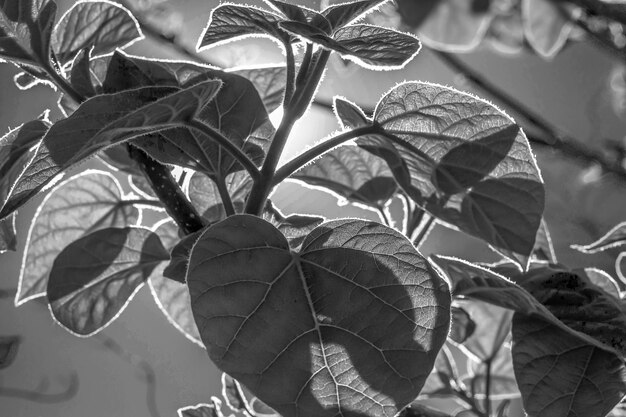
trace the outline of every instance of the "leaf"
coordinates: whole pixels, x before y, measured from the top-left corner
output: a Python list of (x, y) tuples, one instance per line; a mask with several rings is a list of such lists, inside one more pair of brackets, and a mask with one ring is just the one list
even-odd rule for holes
[(570, 333), (543, 320), (516, 313), (513, 319), (513, 359), (516, 379), (522, 394), (525, 412), (534, 417), (567, 417), (571, 416), (604, 417), (626, 394), (626, 371), (623, 360), (615, 355), (590, 344)]
[[(356, 141), (359, 145), (385, 159), (399, 184), (416, 202), (440, 219), (484, 240), (506, 255), (525, 266), (533, 248), (544, 205), (544, 188), (542, 179), (525, 135), (508, 116), (487, 102), (447, 87), (422, 82), (408, 82), (396, 86), (378, 102), (373, 121), (381, 128), (381, 134), (364, 136)], [(461, 163), (457, 146), (463, 150), (471, 147), (473, 152), (480, 152), (490, 160), (472, 168)], [(451, 195), (443, 194), (433, 182), (433, 175), (441, 188), (440, 178), (445, 178), (444, 192), (454, 192), (469, 184), (475, 184), (467, 191)], [(476, 170), (471, 179), (459, 179), (459, 175), (472, 169)], [(507, 142), (495, 152), (492, 144), (496, 140)], [(463, 168), (450, 171), (454, 161)], [(509, 144), (514, 131), (518, 132), (513, 143)], [(467, 157), (476, 162), (477, 157)], [(479, 176), (485, 178), (476, 183)], [(445, 169), (441, 170), (441, 160)]]
[(0, 220), (0, 254), (4, 253), (8, 251), (17, 251), (17, 243), (15, 221), (16, 217), (15, 213), (8, 217)]
[(119, 316), (159, 263), (170, 258), (156, 234), (147, 229), (136, 227), (125, 228), (109, 228), (98, 230), (75, 241), (69, 245), (57, 256), (51, 269), (47, 289), (48, 302), (54, 318), (67, 330), (81, 336), (90, 336), (100, 331)]
[[(189, 235), (180, 240), (179, 235), (179, 229), (173, 221), (169, 220), (155, 228), (155, 232), (170, 252), (171, 259), (169, 263), (161, 263), (152, 273), (148, 281), (149, 288), (157, 305), (170, 323), (188, 339), (194, 343), (204, 348), (191, 310), (191, 302), (188, 290), (184, 279), (190, 246), (199, 238), (199, 233)], [(191, 242), (184, 255), (184, 260), (180, 258), (179, 249), (185, 242)], [(176, 270), (171, 270), (176, 263)]]
[(397, 417), (451, 417), (451, 415), (425, 405), (416, 403), (413, 403), (408, 407), (403, 410)]
[(343, 413), (393, 416), (417, 396), (447, 335), (449, 323), (449, 294), (444, 281), (439, 278), (407, 239), (392, 229), (376, 223), (357, 220), (341, 220), (328, 222), (314, 229), (306, 238), (299, 253), (292, 252), (286, 239), (274, 226), (254, 216), (235, 215), (208, 228), (192, 248), (187, 276), (195, 319), (210, 357), (219, 368), (241, 382), (255, 395), (283, 415), (320, 416), (335, 415), (340, 407)]
[(79, 94), (84, 97), (92, 97), (97, 94), (93, 84), (90, 61), (90, 52), (86, 48), (79, 51), (74, 60), (71, 68), (70, 79), (71, 84), (78, 93)]
[(356, 146), (345, 145), (336, 148), (326, 153), (312, 163), (302, 168), (293, 174), (291, 178), (301, 181), (311, 186), (319, 187), (324, 191), (333, 193), (339, 198), (355, 203), (359, 203), (374, 208), (382, 208), (396, 192), (397, 186), (392, 174), (384, 160)]
[(18, 306), (32, 299), (45, 295), (49, 275), (54, 259), (64, 248), (77, 239), (96, 230), (112, 227), (122, 227), (138, 222), (139, 210), (131, 204), (126, 204), (121, 186), (115, 177), (105, 171), (87, 170), (55, 186), (45, 198), (37, 210), (30, 225), (22, 262), (15, 304)]
[(493, 15), (490, 11), (475, 13), (472, 9), (472, 1), (462, 0), (441, 0), (428, 13), (426, 20), (421, 23), (416, 32), (421, 40), (428, 46), (435, 49), (453, 52), (469, 52), (478, 46), (486, 33)]
[(342, 57), (353, 61), (366, 68), (376, 70), (383, 70), (400, 69), (416, 56), (421, 47), (419, 40), (415, 36), (382, 27), (362, 24), (343, 27), (333, 33), (332, 37), (319, 30), (315, 30), (309, 25), (297, 22), (281, 22), (280, 27), (289, 32), (305, 38), (311, 42), (319, 44), (326, 48), (338, 52)]
[(119, 4), (108, 1), (98, 1), (84, 1), (76, 3), (63, 15), (54, 29), (52, 45), (58, 60), (63, 64), (73, 59), (81, 50), (86, 49), (95, 57), (111, 53), (117, 49), (123, 49), (144, 38), (138, 23), (129, 10)]
[(578, 275), (583, 274), (587, 277), (592, 284), (600, 288), (604, 291), (616, 298), (620, 300), (621, 296), (619, 286), (612, 276), (600, 269), (592, 267), (588, 267), (581, 270), (577, 269), (572, 271)]
[[(517, 398), (521, 396), (514, 374), (512, 354), (511, 349), (507, 346), (502, 346), (497, 352), (491, 361), (490, 370), (490, 400), (497, 400)], [(486, 391), (486, 381), (487, 367), (484, 362), (478, 363), (471, 361), (468, 364), (469, 369), (472, 373), (463, 379), (464, 385), (473, 387), (475, 399), (484, 399)]]
[(290, 42), (290, 36), (279, 28), (278, 23), (283, 20), (282, 17), (274, 13), (255, 7), (225, 3), (212, 10), (207, 26), (202, 33), (197, 46), (198, 51), (214, 46), (250, 36), (266, 36), (276, 39), (284, 44)]
[(626, 403), (622, 402), (615, 407), (607, 417), (626, 417)]
[(334, 30), (354, 23), (364, 18), (368, 14), (372, 12), (389, 0), (362, 0), (360, 1), (353, 1), (340, 4), (332, 5), (324, 9), (321, 14), (324, 16)]
[(178, 409), (178, 417), (223, 417), (221, 410), (221, 401), (215, 397), (211, 397), (211, 404), (202, 403), (195, 406), (189, 406)]
[[(226, 212), (224, 207), (215, 181), (204, 174), (199, 172), (194, 172), (190, 180), (187, 193), (193, 205), (203, 217), (211, 223), (214, 223), (226, 218)], [(235, 208), (236, 212), (243, 212), (246, 200), (253, 184), (251, 179), (245, 170), (228, 175), (225, 180), (226, 188)]]
[(51, 82), (47, 80), (42, 73), (41, 77), (36, 77), (28, 73), (24, 72), (19, 72), (14, 76), (13, 80), (18, 89), (24, 91), (34, 87), (38, 85), (43, 85), (54, 86)]
[[(205, 79), (217, 79), (223, 82), (222, 86), (213, 101), (204, 107), (196, 118), (220, 131), (224, 136), (239, 147), (255, 162), (261, 164), (274, 133), (267, 111), (254, 85), (247, 79), (237, 74), (220, 71), (209, 67), (186, 62), (166, 61), (153, 61), (127, 56), (121, 53), (117, 53), (112, 56), (110, 67), (103, 87), (105, 91), (117, 91), (145, 86), (156, 86), (169, 85), (179, 87)], [(201, 171), (214, 178), (218, 177), (225, 178), (228, 174), (243, 170), (242, 166), (227, 152), (206, 136), (185, 128), (177, 128), (162, 132), (158, 135), (134, 140), (134, 144), (141, 147), (153, 157), (163, 163), (173, 164)]]
[(232, 73), (242, 76), (251, 81), (258, 92), (263, 102), (268, 113), (270, 113), (277, 109), (282, 103), (286, 80), (286, 66), (263, 66), (250, 68), (233, 70)]
[(451, 328), (448, 337), (457, 344), (462, 344), (469, 337), (473, 334), (476, 328), (476, 324), (464, 309), (453, 305), (451, 311)]
[(11, 365), (14, 361), (17, 354), (18, 349), (21, 342), (21, 336), (0, 336), (0, 370), (6, 368)]
[(615, 226), (604, 235), (594, 242), (586, 245), (571, 245), (571, 247), (583, 253), (590, 254), (598, 253), (602, 251), (624, 245), (626, 244), (626, 222), (622, 222)]
[(250, 405), (254, 413), (254, 417), (282, 417), (277, 412), (270, 407), (265, 404), (260, 400), (256, 397), (251, 399)]
[(276, 208), (270, 200), (267, 200), (265, 208), (262, 214), (262, 218), (276, 227), (282, 233), (289, 243), (290, 247), (294, 250), (299, 250), (301, 245), (308, 234), (312, 232), (317, 227), (325, 221), (324, 217), (295, 214), (284, 216), (282, 212)]
[(369, 125), (370, 121), (359, 106), (339, 96), (334, 96), (334, 111), (339, 123), (346, 129), (354, 129), (360, 127)]
[(192, 117), (212, 99), (221, 85), (220, 81), (204, 81), (185, 89), (177, 89), (170, 87), (146, 87), (114, 94), (96, 96), (83, 103), (71, 116), (56, 123), (49, 129), (36, 150), (35, 154), (15, 185), (9, 199), (0, 212), (0, 218), (4, 218), (31, 198), (60, 173), (99, 151), (137, 136), (183, 123)]
[(236, 412), (244, 411), (246, 413), (250, 408), (239, 382), (225, 373), (222, 373), (221, 381), (222, 383), (222, 396), (226, 401), (226, 405), (232, 410)]
[(48, 65), (50, 45), (50, 39), (56, 13), (56, 5), (54, 1), (44, 0), (5, 0), (0, 3), (0, 63), (3, 58), (18, 63), (37, 67), (41, 64)]
[(552, 58), (563, 48), (567, 40), (572, 29), (572, 26), (567, 18), (563, 16), (559, 5), (549, 0), (521, 0), (521, 6), (525, 38), (532, 48), (541, 56), (545, 58)]
[(532, 258), (541, 261), (547, 261), (551, 263), (557, 263), (557, 259), (550, 232), (544, 218), (542, 219), (537, 234), (532, 254)]
[(264, 2), (270, 6), (274, 10), (282, 15), (288, 20), (303, 23), (310, 23), (315, 19), (321, 19), (315, 23), (321, 24), (324, 21), (329, 24), (324, 29), (331, 30), (330, 24), (323, 15), (311, 9), (298, 4), (294, 4), (278, 0), (264, 0)]
[(424, 386), (420, 392), (418, 399), (425, 398), (438, 398), (450, 396), (455, 394), (456, 383), (458, 375), (458, 370), (454, 358), (446, 344), (439, 352), (435, 361), (435, 365), (427, 379)]

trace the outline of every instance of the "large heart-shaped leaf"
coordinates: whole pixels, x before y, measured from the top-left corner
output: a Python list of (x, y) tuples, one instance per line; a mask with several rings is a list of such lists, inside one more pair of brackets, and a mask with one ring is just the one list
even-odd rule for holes
[(91, 170), (79, 174), (55, 186), (45, 198), (35, 214), (30, 226), (23, 257), (15, 303), (18, 306), (34, 298), (45, 295), (50, 269), (55, 258), (66, 246), (82, 236), (96, 230), (111, 227), (122, 227), (134, 224), (139, 218), (139, 209), (124, 200), (122, 189), (116, 178), (107, 172)]
[(573, 27), (570, 21), (563, 13), (562, 6), (550, 0), (522, 0), (521, 5), (525, 38), (533, 49), (541, 56), (547, 58), (552, 58), (563, 48)]
[(345, 145), (334, 149), (296, 172), (291, 177), (310, 185), (318, 187), (325, 191), (329, 191), (341, 198), (351, 202), (363, 204), (370, 207), (381, 209), (396, 192), (397, 186), (392, 174), (384, 160), (357, 146)]
[(396, 86), (380, 100), (376, 108), (373, 121), (380, 128), (380, 134), (359, 138), (356, 143), (386, 160), (401, 187), (418, 203), (440, 219), (466, 232), (484, 240), (526, 267), (535, 242), (544, 206), (544, 192), (543, 181), (525, 135), (508, 116), (488, 102), (444, 86), (418, 82), (408, 82)]
[(106, 1), (83, 1), (75, 4), (63, 15), (54, 29), (52, 45), (58, 60), (63, 64), (69, 61), (83, 49), (90, 50), (93, 57), (110, 53), (119, 48), (122, 49), (143, 38), (141, 30), (137, 22), (130, 12), (119, 4)]
[(146, 87), (114, 94), (100, 95), (87, 100), (69, 117), (58, 122), (50, 128), (37, 148), (35, 154), (12, 190), (12, 194), (0, 213), (0, 218), (7, 216), (21, 206), (60, 173), (97, 152), (111, 146), (140, 135), (182, 124), (190, 119), (212, 99), (222, 83), (213, 80), (201, 82), (185, 89), (170, 87)]
[(67, 330), (80, 336), (90, 336), (100, 331), (118, 317), (158, 264), (170, 258), (156, 234), (147, 229), (136, 227), (102, 229), (80, 238), (65, 248), (56, 258), (50, 272), (47, 290), (48, 301), (54, 318)]
[[(166, 62), (146, 60), (117, 53), (112, 58), (103, 87), (105, 91), (117, 91), (145, 86), (154, 86), (167, 85), (184, 87), (191, 82), (196, 82), (200, 79), (220, 79), (223, 83), (214, 100), (202, 109), (197, 118), (220, 132), (228, 139), (244, 151), (252, 160), (260, 165), (274, 133), (266, 108), (253, 83), (247, 79), (233, 72), (224, 72), (205, 66), (184, 62), (170, 61)], [(213, 178), (225, 178), (228, 174), (244, 169), (241, 165), (210, 138), (195, 131), (183, 128), (169, 130), (148, 138), (141, 138), (132, 142), (160, 161), (191, 168), (205, 173)]]
[(3, 58), (22, 64), (32, 65), (37, 67), (41, 64), (48, 65), (50, 46), (50, 41), (57, 8), (55, 2), (50, 0), (1, 0), (0, 5), (0, 63)]
[(187, 276), (195, 319), (210, 356), (217, 366), (241, 382), (263, 401), (284, 415), (318, 416), (335, 415), (394, 415), (417, 396), (447, 335), (449, 323), (450, 298), (446, 285), (406, 238), (392, 229), (376, 223), (359, 220), (339, 220), (326, 223), (313, 230), (307, 237), (298, 253), (292, 252), (286, 238), (271, 224), (255, 216), (235, 215), (208, 228), (192, 248)]
[(611, 353), (589, 344), (572, 334), (541, 319), (527, 316), (516, 313), (513, 320), (513, 360), (516, 379), (522, 394), (525, 410), (531, 417), (569, 417), (573, 416), (604, 417), (626, 394), (626, 370), (623, 359)]

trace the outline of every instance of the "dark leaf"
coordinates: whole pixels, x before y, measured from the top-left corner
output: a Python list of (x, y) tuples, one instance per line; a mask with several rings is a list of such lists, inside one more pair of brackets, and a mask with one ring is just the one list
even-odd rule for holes
[[(190, 180), (187, 193), (194, 207), (211, 223), (217, 222), (226, 218), (226, 213), (215, 181), (204, 174), (199, 172), (194, 172)], [(241, 171), (228, 175), (224, 181), (236, 211), (239, 213), (243, 211), (247, 197), (252, 187), (252, 180), (246, 171)]]
[(301, 5), (289, 3), (284, 1), (276, 0), (264, 0), (272, 9), (281, 14), (289, 20), (304, 23), (309, 23), (320, 14), (315, 11)]
[(133, 205), (125, 204), (122, 189), (117, 179), (107, 172), (89, 170), (72, 177), (53, 188), (40, 205), (30, 225), (22, 262), (17, 294), (15, 302), (18, 306), (32, 299), (45, 295), (50, 269), (56, 256), (68, 245), (77, 239), (96, 230), (111, 227), (122, 227), (133, 224), (138, 220), (139, 212)]
[[(525, 135), (516, 127), (510, 118), (488, 102), (443, 86), (417, 82), (408, 82), (395, 87), (378, 102), (374, 118), (385, 134), (361, 137), (356, 143), (386, 160), (400, 186), (419, 204), (436, 216), (468, 233), (483, 239), (506, 255), (514, 259), (521, 258), (524, 267), (532, 251), (544, 206), (544, 188), (542, 179)], [(494, 159), (479, 167), (484, 171), (478, 175), (485, 177), (468, 191), (452, 195), (442, 195), (431, 179), (443, 158), (458, 147), (467, 148), (473, 142), (478, 150), (482, 144), (492, 149), (494, 137), (507, 142), (497, 153), (491, 150), (483, 154)], [(452, 192), (460, 188), (448, 181), (445, 189)], [(510, 145), (511, 135), (516, 130), (515, 142)], [(476, 182), (477, 174), (470, 183)], [(509, 149), (505, 155), (503, 149)]]
[(1, 0), (0, 5), (0, 63), (3, 58), (17, 63), (30, 65), (37, 67), (41, 64), (48, 65), (50, 46), (50, 40), (56, 13), (56, 5), (54, 1), (46, 0)]
[(143, 38), (138, 22), (127, 9), (116, 3), (105, 1), (85, 1), (76, 3), (61, 18), (55, 29), (52, 44), (57, 59), (63, 64), (70, 61), (83, 49), (90, 51), (93, 57), (108, 54), (118, 49), (122, 49)]
[(299, 253), (292, 252), (286, 238), (271, 224), (254, 216), (235, 215), (208, 228), (192, 248), (187, 276), (195, 319), (210, 356), (219, 368), (238, 380), (266, 403), (284, 415), (316, 416), (335, 415), (339, 413), (393, 416), (417, 396), (447, 335), (449, 323), (449, 294), (445, 284), (405, 237), (392, 229), (376, 223), (357, 220), (332, 221), (316, 228), (306, 238)]
[(603, 417), (626, 395), (626, 369), (622, 358), (588, 343), (575, 335), (541, 319), (516, 313), (513, 320), (513, 360), (516, 379), (522, 394), (525, 412), (534, 417), (568, 417), (572, 416)]
[(591, 254), (597, 253), (609, 249), (624, 245), (626, 244), (626, 222), (622, 222), (615, 226), (603, 236), (594, 242), (586, 245), (571, 245), (572, 248), (584, 253)]
[(544, 219), (542, 219), (537, 234), (532, 254), (532, 258), (541, 261), (547, 261), (551, 263), (557, 263), (557, 259), (551, 236), (550, 232)]
[(362, 0), (360, 1), (355, 1), (339, 4), (329, 6), (322, 11), (322, 14), (330, 24), (333, 30), (352, 24), (362, 19), (369, 13), (373, 11), (382, 4), (388, 2), (388, 0)]
[(314, 216), (294, 214), (285, 217), (273, 204), (269, 199), (262, 215), (263, 219), (269, 222), (283, 234), (289, 243), (290, 247), (294, 250), (299, 250), (301, 245), (308, 234), (314, 230), (318, 226), (326, 220), (318, 216)]
[[(194, 343), (204, 348), (191, 310), (191, 302), (185, 279), (189, 251), (199, 236), (199, 233), (186, 236), (181, 240), (179, 236), (179, 229), (173, 221), (169, 220), (155, 228), (155, 232), (161, 239), (164, 245), (170, 252), (170, 264), (164, 262), (157, 266), (150, 276), (148, 283), (155, 302), (170, 323), (188, 339)], [(184, 253), (181, 253), (181, 248), (185, 248)]]
[(109, 228), (96, 231), (77, 240), (69, 245), (57, 256), (51, 269), (47, 289), (48, 300), (52, 314), (64, 328), (73, 333), (83, 336), (93, 335), (101, 330), (118, 317), (158, 264), (170, 258), (157, 235), (147, 229), (135, 227)]
[(197, 48), (199, 51), (208, 47), (251, 36), (268, 36), (276, 39), (283, 43), (289, 42), (290, 36), (279, 28), (278, 24), (282, 19), (279, 15), (256, 7), (232, 4), (223, 4), (212, 10), (208, 24), (201, 36)]
[(525, 37), (528, 43), (539, 55), (545, 58), (553, 58), (564, 46), (572, 29), (572, 25), (569, 20), (560, 9), (562, 6), (550, 0), (521, 0), (521, 6), (523, 21), (523, 26)]
[(457, 344), (462, 344), (469, 337), (473, 334), (476, 328), (476, 324), (464, 309), (453, 305), (451, 311), (451, 328), (448, 337)]
[(334, 96), (334, 108), (336, 116), (340, 124), (346, 129), (354, 129), (360, 127), (370, 125), (370, 121), (359, 106), (339, 96)]
[(75, 90), (83, 97), (91, 97), (97, 94), (93, 84), (90, 59), (90, 53), (88, 49), (81, 49), (75, 58), (71, 68), (70, 81)]
[(397, 186), (392, 174), (384, 160), (357, 146), (345, 145), (336, 148), (326, 153), (312, 163), (307, 165), (295, 173), (290, 177), (310, 185), (318, 187), (325, 191), (329, 191), (335, 194), (341, 199), (345, 199), (354, 203), (360, 203), (373, 208), (382, 208), (396, 192)]
[(408, 407), (403, 410), (397, 417), (451, 417), (451, 415), (430, 407), (422, 404), (414, 403)]
[(59, 121), (49, 129), (35, 153), (13, 188), (9, 199), (0, 213), (0, 218), (4, 218), (31, 198), (60, 173), (103, 149), (135, 137), (158, 130), (167, 129), (174, 125), (180, 125), (193, 116), (211, 100), (221, 85), (220, 81), (205, 81), (185, 89), (169, 87), (146, 87), (114, 94), (96, 96), (83, 103), (70, 117)]
[(232, 73), (242, 76), (250, 80), (257, 90), (266, 108), (268, 113), (270, 113), (278, 108), (282, 103), (286, 80), (286, 67), (282, 66), (266, 66), (264, 67), (258, 67), (234, 70)]
[(17, 240), (16, 235), (15, 220), (16, 216), (14, 212), (13, 214), (1, 220), (0, 221), (0, 254), (9, 251), (17, 251)]
[(18, 351), (19, 346), (21, 342), (21, 336), (0, 336), (0, 370), (6, 368), (11, 365), (14, 361)]
[(236, 412), (247, 412), (250, 408), (239, 382), (225, 373), (222, 373), (221, 381), (222, 383), (222, 396), (226, 401), (226, 405)]

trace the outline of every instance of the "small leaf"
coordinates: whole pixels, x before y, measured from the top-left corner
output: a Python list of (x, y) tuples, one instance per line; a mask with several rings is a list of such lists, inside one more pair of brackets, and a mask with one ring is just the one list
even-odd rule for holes
[[(526, 266), (534, 245), (544, 206), (544, 188), (542, 179), (526, 137), (507, 115), (487, 102), (447, 87), (419, 82), (408, 82), (396, 86), (379, 101), (373, 119), (380, 126), (381, 134), (363, 137), (357, 140), (358, 144), (386, 160), (398, 183), (410, 197), (440, 219), (486, 241), (507, 256)], [(454, 152), (450, 158), (458, 162), (457, 147), (466, 148), (474, 144), (492, 159), (479, 167), (480, 173), (472, 176), (471, 181), (444, 176), (444, 190), (450, 192), (456, 191), (469, 184), (474, 184), (469, 191), (452, 195), (442, 194), (432, 181), (434, 175), (439, 184), (442, 174), (450, 174), (450, 167), (435, 174), (440, 163), (450, 152)], [(491, 142), (497, 139), (506, 143), (496, 152), (491, 150)], [(477, 144), (490, 143), (488, 151)], [(516, 132), (514, 143), (510, 144), (512, 133)], [(484, 177), (479, 183), (474, 183), (480, 175)], [(471, 169), (463, 165), (463, 171)], [(452, 171), (453, 176), (461, 171)]]
[(48, 299), (51, 311), (56, 320), (69, 331), (81, 336), (90, 336), (100, 331), (118, 317), (158, 264), (170, 258), (157, 235), (147, 229), (135, 227), (109, 228), (96, 231), (77, 240), (66, 247), (56, 258), (50, 272), (47, 290)]
[(476, 324), (464, 309), (453, 305), (451, 311), (451, 328), (448, 337), (457, 344), (462, 344), (469, 337), (473, 334), (476, 328)]
[(428, 10), (428, 17), (422, 22), (416, 31), (420, 39), (431, 48), (453, 52), (469, 52), (478, 46), (486, 33), (493, 15), (489, 10), (477, 13), (472, 10), (473, 1), (463, 0), (439, 0), (432, 10)]
[[(191, 302), (188, 290), (185, 284), (185, 278), (188, 259), (188, 254), (192, 244), (199, 238), (199, 233), (189, 235), (180, 240), (179, 235), (179, 229), (173, 221), (168, 221), (156, 227), (155, 231), (171, 254), (170, 264), (161, 263), (152, 273), (148, 282), (150, 290), (157, 305), (170, 323), (188, 339), (194, 343), (204, 348), (191, 310)], [(185, 247), (184, 259), (182, 258), (181, 247)], [(189, 247), (183, 246), (190, 242)]]
[(246, 37), (263, 35), (271, 37), (276, 39), (283, 43), (288, 43), (291, 37), (279, 28), (278, 24), (282, 19), (279, 15), (256, 7), (225, 3), (212, 10), (208, 23), (201, 36), (196, 49), (200, 51), (206, 48)]
[(619, 299), (621, 298), (620, 289), (618, 284), (613, 277), (604, 271), (600, 269), (592, 267), (588, 267), (581, 270), (572, 271), (578, 275), (583, 274), (588, 278), (591, 283), (600, 288), (604, 291), (616, 298)]
[(274, 226), (254, 216), (234, 215), (208, 228), (192, 248), (187, 276), (195, 319), (210, 356), (219, 368), (238, 380), (263, 401), (284, 415), (318, 416), (337, 415), (339, 408), (344, 413), (393, 416), (417, 396), (447, 335), (449, 323), (449, 294), (444, 281), (439, 278), (407, 239), (396, 231), (380, 224), (358, 220), (341, 220), (328, 222), (314, 229), (306, 238), (299, 253), (292, 252), (286, 239)]
[(45, 295), (50, 269), (56, 256), (68, 245), (82, 236), (96, 230), (111, 227), (123, 227), (136, 222), (140, 214), (137, 208), (124, 202), (123, 192), (117, 179), (107, 172), (89, 170), (72, 177), (54, 187), (39, 206), (30, 225), (22, 262), (15, 304), (18, 306), (32, 299)]
[[(314, 19), (321, 15), (313, 10), (298, 4), (294, 4), (278, 0), (264, 0), (271, 8), (282, 15), (287, 19), (293, 21), (303, 23), (310, 23)], [(328, 24), (328, 28), (330, 31), (330, 24)], [(326, 20), (324, 16), (320, 16), (325, 20)]]
[(129, 10), (119, 4), (103, 0), (99, 1), (84, 1), (76, 3), (60, 19), (54, 30), (52, 45), (58, 60), (63, 64), (73, 59), (81, 50), (86, 49), (95, 57), (111, 53), (117, 49), (123, 49), (144, 38), (138, 23)]
[(534, 50), (541, 56), (545, 58), (552, 58), (562, 49), (566, 42), (572, 29), (572, 26), (568, 18), (563, 15), (560, 9), (561, 5), (555, 3), (550, 0), (521, 0), (521, 6), (524, 32), (527, 41)]
[(0, 213), (0, 218), (4, 218), (31, 198), (60, 173), (99, 151), (137, 136), (183, 123), (192, 117), (212, 99), (221, 85), (220, 81), (204, 81), (185, 89), (178, 89), (170, 87), (146, 87), (114, 94), (96, 96), (83, 103), (71, 116), (56, 123), (49, 129), (28, 165), (12, 190), (12, 194)]
[(224, 417), (221, 411), (221, 401), (215, 397), (211, 397), (212, 403), (210, 404), (203, 403), (195, 406), (189, 406), (178, 409), (178, 417)]
[(242, 411), (247, 413), (250, 408), (239, 382), (225, 373), (222, 373), (221, 381), (222, 383), (222, 396), (226, 401), (226, 405), (234, 411), (238, 412)]
[(351, 202), (358, 203), (375, 208), (382, 208), (395, 193), (398, 188), (390, 170), (384, 160), (356, 146), (345, 145), (336, 148), (326, 153), (312, 163), (294, 173), (291, 178), (301, 181), (309, 185), (319, 187), (323, 190), (332, 192), (342, 199), (346, 199)]
[(10, 0), (0, 3), (0, 63), (2, 58), (22, 64), (38, 67), (42, 64), (48, 65), (51, 35), (57, 8), (55, 2), (48, 0)]
[(336, 30), (347, 25), (351, 25), (360, 20), (389, 0), (362, 0), (360, 1), (353, 1), (341, 4), (332, 5), (324, 9), (321, 14), (323, 15), (330, 24), (333, 30)]
[(16, 216), (14, 212), (10, 216), (0, 220), (0, 254), (4, 253), (8, 251), (17, 251), (17, 243), (15, 221)]
[(28, 73), (24, 72), (20, 72), (15, 75), (13, 79), (15, 84), (20, 90), (24, 91), (34, 87), (38, 85), (42, 85), (54, 86), (42, 73), (40, 77), (36, 77)]
[(588, 343), (572, 334), (546, 321), (516, 313), (513, 320), (513, 360), (516, 379), (522, 394), (525, 412), (534, 417), (567, 417), (571, 416), (604, 417), (626, 394), (626, 369), (622, 358)]
[(254, 417), (282, 417), (275, 410), (268, 406), (256, 397), (251, 399), (250, 405), (254, 413)]
[(276, 227), (285, 237), (289, 243), (290, 247), (294, 250), (299, 250), (301, 245), (308, 234), (310, 233), (325, 220), (324, 217), (294, 214), (285, 217), (273, 204), (269, 199), (262, 214), (262, 218)]
[(571, 247), (583, 253), (590, 254), (598, 253), (603, 251), (609, 249), (624, 245), (626, 244), (626, 222), (622, 222), (615, 226), (603, 236), (594, 242), (586, 245), (572, 245)]
[(282, 103), (286, 80), (286, 67), (282, 66), (263, 66), (230, 71), (233, 73), (246, 78), (252, 82), (259, 94), (266, 108), (268, 113), (270, 113), (277, 109)]
[(336, 96), (334, 98), (334, 106), (335, 114), (340, 124), (346, 129), (354, 129), (360, 127), (370, 125), (370, 121), (359, 106), (349, 101), (342, 97)]
[(547, 225), (545, 219), (542, 219), (537, 234), (532, 254), (532, 258), (541, 261), (547, 261), (551, 263), (557, 263), (557, 259), (551, 236)]
[(11, 365), (14, 361), (17, 354), (18, 349), (21, 342), (21, 336), (0, 336), (0, 370), (6, 368)]
[(93, 97), (96, 93), (92, 80), (90, 57), (90, 52), (86, 49), (82, 49), (78, 53), (75, 58), (71, 68), (70, 81), (75, 90), (83, 97)]

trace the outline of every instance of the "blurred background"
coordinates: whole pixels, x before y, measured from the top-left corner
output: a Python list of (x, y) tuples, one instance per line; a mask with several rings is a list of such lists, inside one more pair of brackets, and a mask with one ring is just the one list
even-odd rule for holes
[[(570, 267), (596, 266), (616, 277), (615, 262), (618, 251), (608, 251), (596, 256), (583, 255), (570, 249), (571, 243), (589, 243), (626, 218), (626, 159), (626, 64), (624, 28), (588, 16), (584, 23), (614, 45), (602, 44), (579, 24), (549, 21), (543, 23), (548, 43), (524, 30), (522, 0), (439, 0), (430, 1), (406, 0), (367, 17), (374, 22), (417, 32), (425, 43), (422, 52), (403, 70), (387, 72), (366, 71), (333, 55), (318, 97), (328, 104), (336, 94), (372, 109), (382, 94), (403, 80), (420, 80), (444, 84), (488, 98), (515, 117), (537, 141), (551, 135), (566, 144), (553, 147), (531, 143), (547, 186), (546, 219), (560, 262)], [(32, 202), (18, 214), (19, 251), (0, 255), (0, 287), (4, 294), (0, 301), (0, 335), (20, 335), (22, 341), (15, 363), (0, 372), (0, 417), (110, 417), (175, 416), (179, 407), (206, 401), (221, 390), (219, 374), (202, 349), (182, 336), (165, 318), (158, 309), (147, 287), (143, 287), (121, 316), (99, 336), (79, 340), (54, 324), (44, 304), (33, 301), (14, 308), (12, 291), (17, 285), (25, 237), (37, 203)], [(185, 51), (192, 51), (213, 7), (220, 3), (212, 0), (128, 0), (123, 3), (139, 12), (147, 38), (127, 49), (131, 54), (161, 58), (190, 59)], [(12, 80), (18, 69), (6, 63), (0, 66), (0, 127), (5, 131), (32, 119), (50, 108), (52, 121), (62, 117), (56, 106), (56, 94), (44, 85), (20, 92)], [(273, 201), (285, 213), (321, 214), (327, 217), (356, 217), (378, 220), (377, 214), (351, 205), (338, 206), (336, 197), (290, 182), (277, 188)], [(283, 62), (283, 55), (277, 45), (267, 39), (250, 39), (212, 48), (196, 58), (224, 67)], [(492, 261), (498, 258), (483, 243), (438, 225), (421, 248), (425, 255), (434, 253), (458, 256), (469, 260)], [(301, 150), (338, 129), (337, 121), (327, 107), (316, 105), (297, 126), (285, 151), (284, 160), (297, 155)], [(460, 73), (459, 63), (520, 105), (512, 108), (498, 96), (488, 94), (469, 76)], [(59, 16), (74, 3), (70, 0), (58, 0)], [(530, 13), (546, 6), (540, 1), (529, 1)], [(297, 1), (314, 9), (327, 1)], [(105, 168), (95, 161), (78, 168)], [(263, 6), (261, 1), (247, 0), (247, 4)], [(529, 112), (541, 120), (529, 120)]]

